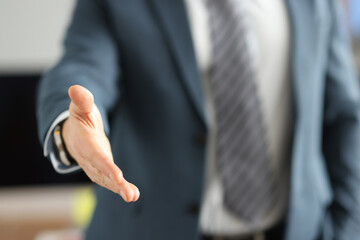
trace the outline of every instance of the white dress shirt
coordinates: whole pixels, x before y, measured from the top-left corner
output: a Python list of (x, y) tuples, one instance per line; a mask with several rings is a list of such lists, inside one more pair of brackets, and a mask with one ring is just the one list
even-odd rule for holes
[(249, 44), (256, 55), (258, 70), (257, 84), (262, 105), (269, 142), (269, 147), (272, 167), (281, 180), (277, 183), (282, 187), (281, 199), (272, 209), (261, 222), (251, 224), (236, 217), (225, 208), (223, 197), (223, 188), (216, 163), (215, 155), (216, 125), (215, 113), (208, 76), (207, 74), (211, 64), (212, 55), (211, 40), (205, 0), (185, 0), (199, 68), (203, 74), (203, 84), (206, 110), (209, 132), (206, 161), (207, 165), (203, 199), (200, 216), (200, 231), (211, 235), (245, 235), (266, 229), (284, 217), (287, 205), (289, 174), (289, 163), (291, 123), (290, 56), (291, 41), (290, 26), (288, 18), (286, 5), (284, 0), (242, 0), (245, 4), (245, 10), (251, 22), (254, 37)]
[[(291, 117), (290, 55), (291, 42), (290, 25), (284, 0), (243, 0), (252, 23), (255, 39), (252, 40), (251, 45), (256, 51), (259, 69), (257, 83), (259, 91), (259, 96), (262, 103), (266, 127), (270, 145), (271, 165), (276, 173), (280, 176), (282, 188), (282, 198), (273, 208), (261, 222), (252, 225), (228, 212), (224, 206), (222, 185), (216, 164), (215, 153), (216, 127), (215, 111), (207, 74), (211, 64), (212, 57), (211, 40), (205, 4), (205, 0), (185, 0), (198, 64), (200, 71), (203, 75), (203, 84), (206, 112), (206, 118), (208, 122), (209, 130), (206, 160), (206, 175), (203, 198), (201, 209), (199, 226), (201, 233), (219, 235), (244, 235), (265, 229), (276, 223), (279, 219), (283, 217), (287, 206), (289, 165)], [(56, 171), (60, 173), (66, 173), (78, 170), (80, 166), (67, 167), (59, 162), (54, 153), (55, 151), (51, 136), (55, 126), (68, 117), (68, 110), (59, 115), (50, 128), (45, 139), (44, 155), (49, 157)]]

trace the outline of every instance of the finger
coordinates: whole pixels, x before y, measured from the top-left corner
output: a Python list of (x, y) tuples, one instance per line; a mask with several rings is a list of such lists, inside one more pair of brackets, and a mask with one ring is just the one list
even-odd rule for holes
[(94, 104), (94, 98), (91, 92), (85, 88), (81, 86), (77, 85), (74, 85), (69, 88), (68, 94), (73, 104), (71, 105), (70, 110), (71, 111), (76, 114), (82, 116), (80, 115), (88, 114), (91, 112)]
[(118, 168), (116, 164), (113, 164), (113, 166), (112, 171), (110, 175), (115, 183), (117, 184), (118, 192), (126, 202), (130, 202), (133, 201), (134, 197), (136, 194), (136, 188), (135, 190), (131, 183), (128, 182), (124, 177), (122, 171)]
[(120, 186), (119, 187), (119, 192), (123, 199), (127, 202), (132, 202), (136, 193), (135, 194), (135, 190), (132, 185), (132, 184), (127, 181), (124, 178), (124, 180)]
[(115, 181), (112, 179), (106, 174), (101, 171), (92, 165), (90, 164), (88, 165), (83, 167), (83, 169), (89, 178), (95, 183), (101, 186), (106, 188), (111, 191), (117, 194), (119, 194), (118, 188), (119, 188)]
[(134, 190), (134, 194), (135, 192), (134, 197), (132, 200), (134, 202), (138, 200), (140, 196), (140, 191), (139, 190), (134, 184), (130, 183)]
[(93, 165), (89, 164), (89, 165), (83, 168), (86, 173), (91, 180), (96, 183), (118, 194), (122, 197), (124, 201), (128, 202), (137, 201), (140, 195), (140, 193), (138, 189), (135, 185), (130, 183), (123, 178), (121, 171), (118, 167), (114, 164), (118, 170), (117, 170), (115, 175), (111, 174), (110, 175), (102, 171)]
[(129, 202), (133, 201), (133, 200), (137, 194), (138, 189), (133, 187), (134, 186), (125, 179), (122, 172), (116, 164), (111, 160), (109, 160), (113, 158), (103, 156), (100, 160), (99, 158), (95, 163), (93, 163), (95, 168), (99, 169), (100, 173), (101, 172), (108, 177), (111, 182), (110, 185), (113, 186), (115, 185), (115, 192), (116, 192), (125, 200), (123, 201)]

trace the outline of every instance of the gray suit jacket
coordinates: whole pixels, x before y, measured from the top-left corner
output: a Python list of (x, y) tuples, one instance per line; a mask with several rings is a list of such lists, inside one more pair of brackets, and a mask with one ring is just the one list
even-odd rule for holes
[[(128, 179), (138, 185), (142, 194), (138, 203), (126, 204), (116, 195), (102, 188), (97, 188), (97, 207), (86, 239), (170, 239), (174, 240), (194, 239), (199, 236), (197, 229), (199, 204), (203, 187), (205, 141), (201, 141), (207, 133), (201, 83), (184, 4), (181, 0), (79, 0), (65, 42), (65, 54), (59, 63), (43, 77), (39, 87), (38, 104), (38, 117), (39, 135), (42, 141), (53, 120), (70, 105), (66, 90), (73, 84), (83, 85), (93, 93), (105, 123), (105, 129), (110, 139), (115, 160)], [(291, 166), (291, 184), (289, 206), (286, 222), (286, 240), (335, 239), (357, 239), (360, 235), (360, 141), (359, 88), (352, 62), (346, 30), (341, 22), (337, 0), (287, 0), (292, 22), (293, 38), (292, 78), (295, 114)]]

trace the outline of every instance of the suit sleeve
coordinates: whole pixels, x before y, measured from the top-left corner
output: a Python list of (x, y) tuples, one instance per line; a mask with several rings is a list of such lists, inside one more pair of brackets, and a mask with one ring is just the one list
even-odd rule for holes
[(360, 235), (360, 98), (358, 77), (353, 62), (350, 43), (347, 30), (343, 20), (342, 9), (337, 0), (331, 0), (331, 8), (333, 15), (333, 20), (331, 32), (326, 86), (325, 105), (324, 128), (324, 153), (326, 158), (331, 181), (334, 193), (334, 199), (333, 203), (329, 209), (333, 224), (333, 231), (334, 239), (344, 240), (351, 239), (357, 239)]
[(41, 142), (44, 143), (45, 137), (52, 123), (60, 113), (68, 110), (70, 100), (67, 93), (70, 86), (76, 84), (84, 86), (92, 92), (94, 96), (95, 102), (101, 113), (104, 123), (105, 132), (109, 134), (108, 114), (114, 106), (119, 96), (119, 86), (118, 81), (120, 73), (118, 68), (119, 62), (117, 47), (108, 20), (105, 6), (103, 5), (105, 1), (91, 0), (78, 0), (73, 14), (73, 18), (64, 41), (64, 55), (57, 65), (44, 75), (40, 82), (38, 87), (37, 104), (37, 113), (39, 137)]

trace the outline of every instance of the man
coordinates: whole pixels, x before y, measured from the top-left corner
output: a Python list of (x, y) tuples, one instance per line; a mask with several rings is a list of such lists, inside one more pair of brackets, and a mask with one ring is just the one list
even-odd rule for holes
[[(82, 168), (93, 181), (104, 187), (97, 189), (97, 206), (86, 239), (259, 239), (263, 238), (296, 240), (327, 239), (356, 239), (360, 233), (360, 176), (359, 147), (360, 139), (359, 90), (352, 62), (347, 35), (342, 26), (336, 0), (239, 1), (235, 0), (182, 1), (154, 0), (111, 1), (79, 0), (65, 43), (65, 55), (56, 67), (46, 74), (40, 85), (38, 103), (39, 135), (45, 145), (44, 150), (58, 171), (63, 173)], [(115, 193), (120, 194), (126, 202), (139, 201), (133, 204), (123, 203)]]

